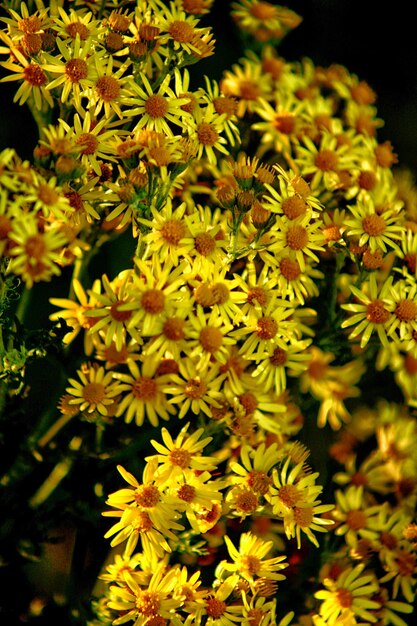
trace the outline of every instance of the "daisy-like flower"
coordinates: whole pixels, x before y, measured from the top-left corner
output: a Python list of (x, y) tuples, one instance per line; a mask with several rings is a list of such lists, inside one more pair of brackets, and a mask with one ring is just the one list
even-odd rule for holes
[(160, 37), (161, 44), (167, 46), (177, 52), (183, 52), (189, 55), (198, 54), (200, 50), (193, 45), (196, 38), (204, 34), (209, 34), (210, 28), (197, 28), (200, 19), (189, 14), (182, 8), (175, 6), (174, 2), (168, 6), (161, 0), (154, 0), (155, 4), (158, 8), (158, 26), (161, 30)]
[(291, 302), (294, 301), (302, 305), (308, 300), (319, 295), (319, 291), (317, 281), (324, 278), (324, 274), (314, 267), (314, 261), (310, 258), (305, 258), (305, 268), (302, 270), (296, 256), (296, 252), (290, 250), (286, 253), (278, 253), (276, 258), (277, 264), (274, 270), (275, 279), (277, 283), (277, 287), (281, 297), (286, 298)]
[(196, 270), (192, 266), (191, 271), (192, 277), (187, 277), (189, 285), (194, 287), (193, 296), (196, 304), (204, 309), (209, 309), (213, 318), (217, 317), (226, 327), (237, 324), (242, 319), (242, 314), (239, 305), (242, 295), (236, 288), (238, 284), (236, 277), (232, 278), (228, 275), (228, 266), (223, 263), (213, 268), (207, 268), (203, 269), (197, 274)]
[(31, 288), (33, 284), (42, 281), (50, 281), (54, 275), (59, 275), (62, 251), (68, 239), (55, 225), (40, 232), (38, 220), (31, 212), (18, 219), (13, 220), (11, 229), (8, 235), (9, 240), (13, 243), (10, 252), (11, 259), (7, 268), (7, 273), (12, 273), (21, 276), (27, 287)]
[(119, 389), (122, 395), (116, 416), (124, 415), (125, 422), (129, 423), (134, 419), (137, 426), (142, 426), (146, 417), (153, 426), (158, 426), (159, 419), (168, 420), (170, 414), (176, 413), (174, 408), (168, 401), (165, 391), (167, 376), (170, 382), (173, 377), (167, 375), (159, 376), (157, 370), (159, 364), (155, 359), (143, 357), (140, 362), (129, 360), (127, 364), (130, 373), (115, 372), (114, 377), (121, 383)]
[(170, 375), (168, 384), (164, 384), (163, 391), (172, 397), (168, 401), (171, 406), (180, 405), (178, 417), (183, 418), (190, 411), (196, 415), (203, 413), (209, 417), (212, 416), (211, 406), (219, 407), (219, 401), (224, 398), (219, 389), (225, 376), (220, 374), (218, 365), (209, 363), (207, 368), (203, 370), (199, 367), (199, 361), (186, 356), (178, 363), (179, 373)]
[(366, 202), (359, 202), (354, 206), (349, 205), (349, 210), (353, 217), (347, 217), (345, 223), (347, 227), (347, 236), (352, 237), (358, 237), (358, 246), (368, 245), (372, 253), (379, 249), (386, 253), (388, 246), (399, 252), (399, 246), (395, 240), (401, 240), (405, 231), (405, 227), (403, 221), (403, 215), (394, 209), (388, 209), (381, 212), (377, 210), (371, 201), (367, 198)]
[(172, 124), (181, 128), (185, 127), (186, 121), (192, 116), (182, 108), (190, 102), (188, 97), (177, 97), (175, 93), (169, 85), (171, 78), (170, 74), (165, 78), (159, 86), (155, 93), (149, 80), (145, 74), (141, 72), (140, 77), (140, 83), (133, 81), (129, 82), (129, 89), (130, 95), (124, 100), (125, 108), (123, 115), (131, 119), (139, 117), (134, 127), (135, 132), (141, 129), (153, 130), (169, 137), (173, 136)]
[[(270, 490), (273, 483), (272, 478), (271, 471), (282, 459), (282, 454), (278, 449), (277, 444), (273, 443), (268, 446), (262, 442), (255, 449), (248, 445), (242, 445), (240, 452), (240, 456), (241, 462), (231, 461), (230, 468), (234, 474), (230, 477), (233, 484), (241, 485), (245, 485), (261, 496), (265, 496)], [(246, 401), (242, 398), (242, 402)]]
[(320, 474), (317, 472), (312, 473), (308, 465), (303, 461), (294, 464), (290, 456), (289, 456), (280, 470), (277, 467), (273, 472), (273, 484), (268, 495), (268, 501), (272, 504), (273, 512), (282, 517), (287, 513), (304, 502), (313, 502), (322, 491), (322, 487), (314, 483)]
[(285, 155), (291, 156), (293, 152), (293, 145), (297, 143), (302, 129), (306, 124), (306, 114), (304, 104), (290, 92), (283, 95), (276, 96), (276, 101), (271, 103), (260, 97), (254, 106), (255, 113), (264, 121), (257, 121), (251, 125), (252, 130), (259, 132), (261, 147), (261, 153), (272, 149)]
[(92, 117), (97, 118), (102, 111), (107, 119), (111, 119), (115, 113), (121, 121), (124, 114), (121, 107), (129, 93), (126, 84), (128, 79), (124, 76), (128, 63), (122, 65), (116, 70), (113, 69), (113, 57), (109, 56), (106, 63), (103, 59), (95, 59), (97, 73), (97, 77), (94, 82), (93, 86), (86, 89), (85, 94), (88, 99), (88, 108), (92, 113)]
[(154, 552), (162, 559), (171, 549), (167, 539), (175, 540), (175, 535), (173, 531), (180, 531), (185, 528), (176, 521), (180, 516), (177, 499), (166, 495), (160, 491), (154, 481), (154, 464), (147, 464), (143, 472), (143, 482), (141, 483), (129, 472), (123, 467), (119, 465), (117, 469), (130, 487), (118, 490), (107, 497), (106, 504), (116, 510), (104, 511), (102, 515), (108, 517), (120, 517), (119, 521), (105, 533), (105, 539), (114, 535), (110, 546), (115, 546), (127, 540), (125, 554), (131, 555), (135, 549), (140, 538), (142, 547), (147, 552)]
[(59, 37), (65, 41), (74, 40), (78, 38), (82, 41), (86, 41), (91, 37), (97, 37), (105, 28), (99, 20), (93, 18), (93, 13), (90, 11), (72, 9), (68, 12), (60, 6), (57, 7), (59, 16), (55, 15), (53, 24)]
[(81, 95), (85, 89), (92, 86), (97, 73), (96, 61), (104, 54), (104, 51), (95, 51), (93, 56), (91, 53), (92, 39), (87, 39), (83, 46), (80, 38), (76, 37), (72, 46), (68, 46), (67, 43), (58, 38), (56, 43), (62, 58), (45, 53), (42, 65), (43, 70), (50, 73), (60, 75), (47, 85), (47, 89), (50, 90), (60, 87), (60, 100), (64, 103), (70, 100), (74, 105), (77, 110), (81, 111)]
[(400, 591), (409, 604), (415, 601), (417, 578), (417, 553), (409, 541), (402, 540), (398, 545), (385, 555), (384, 562), (384, 568), (387, 573), (380, 579), (381, 584), (392, 580), (393, 589), (392, 598), (396, 599)]
[(107, 371), (101, 366), (97, 367), (89, 364), (84, 364), (77, 372), (79, 380), (71, 378), (67, 379), (70, 386), (66, 387), (66, 392), (74, 397), (69, 402), (70, 405), (77, 405), (80, 411), (90, 413), (97, 411), (102, 415), (108, 415), (108, 407), (114, 404), (121, 391), (119, 383), (114, 380), (112, 372)]
[(29, 98), (33, 98), (33, 102), (38, 110), (43, 110), (46, 108), (54, 106), (53, 98), (47, 88), (49, 80), (47, 75), (39, 64), (26, 58), (16, 46), (5, 32), (0, 31), (0, 37), (6, 44), (9, 47), (13, 60), (2, 62), (0, 66), (12, 73), (2, 78), (0, 82), (18, 81), (22, 81), (14, 96), (13, 101), (23, 105)]
[(236, 572), (246, 580), (252, 583), (257, 578), (261, 577), (269, 580), (280, 581), (285, 579), (284, 575), (277, 572), (287, 567), (288, 563), (284, 563), (286, 556), (281, 556), (265, 559), (266, 555), (270, 552), (273, 546), (273, 541), (265, 541), (250, 532), (240, 535), (239, 548), (237, 549), (227, 535), (224, 538), (230, 556), (233, 560), (233, 563), (222, 561), (219, 565), (220, 570), (228, 572)]
[(43, 178), (40, 174), (36, 174), (33, 183), (32, 189), (28, 191), (26, 196), (27, 200), (33, 202), (33, 209), (36, 211), (41, 211), (45, 218), (53, 217), (57, 219), (65, 219), (69, 217), (73, 211), (68, 199), (63, 192), (63, 190), (57, 183), (57, 178), (52, 176), (47, 179)]
[(306, 256), (316, 262), (320, 262), (316, 252), (323, 251), (325, 240), (321, 230), (322, 222), (318, 219), (313, 221), (311, 212), (309, 211), (292, 221), (285, 219), (278, 215), (273, 230), (274, 241), (269, 247), (269, 251), (273, 253), (292, 253), (295, 257), (302, 272), (304, 272), (306, 267)]
[(241, 622), (243, 614), (243, 605), (235, 602), (226, 602), (236, 588), (240, 577), (232, 574), (215, 589), (211, 590), (207, 590), (203, 614), (207, 616), (206, 626), (228, 626), (236, 622)]
[(205, 77), (206, 89), (202, 96), (207, 103), (211, 103), (214, 107), (215, 111), (220, 115), (225, 115), (224, 127), (224, 131), (229, 142), (233, 147), (240, 138), (240, 131), (237, 122), (237, 114), (238, 104), (236, 99), (231, 96), (223, 95), (221, 92), (219, 83), (215, 80), (210, 81), (210, 80), (206, 75)]
[(323, 584), (325, 588), (316, 592), (315, 597), (319, 600), (323, 600), (319, 609), (320, 615), (328, 626), (334, 626), (339, 624), (339, 620), (346, 620), (348, 617), (352, 619), (355, 615), (360, 619), (370, 623), (377, 622), (377, 618), (373, 611), (380, 608), (380, 603), (370, 598), (378, 591), (378, 586), (374, 574), (368, 574), (362, 575), (365, 565), (360, 564), (354, 567), (348, 567), (343, 570), (335, 580), (330, 578), (324, 579)]
[[(169, 258), (176, 266), (179, 262), (180, 257), (186, 255), (193, 245), (189, 238), (188, 228), (184, 216), (187, 206), (185, 201), (174, 209), (172, 201), (169, 197), (161, 210), (151, 209), (152, 219), (138, 218), (138, 222), (151, 230), (143, 236), (143, 243), (146, 247), (143, 258), (147, 258), (155, 253), (162, 259)], [(182, 241), (188, 237), (187, 243)]]
[(132, 303), (134, 298), (131, 294), (131, 287), (133, 279), (133, 274), (132, 270), (124, 270), (110, 282), (106, 274), (102, 276), (101, 281), (104, 288), (104, 293), (95, 292), (93, 295), (97, 305), (84, 313), (86, 317), (91, 317), (92, 321), (90, 330), (90, 334), (95, 334), (100, 331), (104, 331), (104, 340), (107, 347), (114, 341), (117, 350), (121, 350), (126, 341), (127, 327), (129, 321), (132, 315), (132, 308), (127, 310), (123, 307), (128, 303)]
[(388, 307), (387, 298), (389, 296), (392, 282), (392, 278), (388, 278), (382, 285), (378, 285), (377, 280), (374, 273), (372, 272), (367, 283), (363, 284), (360, 290), (353, 285), (350, 285), (350, 290), (357, 301), (356, 303), (341, 304), (342, 309), (354, 314), (342, 322), (341, 327), (345, 328), (356, 325), (349, 335), (349, 339), (353, 339), (361, 335), (360, 346), (363, 349), (367, 345), (373, 332), (376, 331), (379, 339), (384, 347), (389, 347), (389, 340), (387, 334), (388, 329), (394, 321), (394, 316)]
[(155, 477), (157, 481), (163, 483), (171, 479), (175, 479), (179, 476), (183, 475), (188, 478), (191, 473), (207, 471), (214, 471), (217, 467), (218, 461), (210, 456), (200, 456), (203, 449), (212, 441), (212, 437), (207, 437), (201, 438), (204, 432), (203, 428), (198, 429), (190, 434), (188, 433), (189, 423), (187, 423), (174, 440), (171, 436), (168, 430), (164, 426), (161, 430), (161, 434), (164, 445), (155, 440), (151, 439), (151, 444), (156, 450), (158, 454), (145, 457), (146, 462), (158, 461), (158, 466), (155, 472)]
[(209, 103), (205, 106), (196, 108), (193, 112), (191, 119), (187, 119), (186, 130), (188, 137), (196, 143), (197, 149), (196, 158), (199, 159), (206, 157), (209, 163), (213, 165), (217, 164), (217, 157), (216, 152), (220, 152), (228, 156), (227, 140), (223, 135), (225, 128), (226, 114), (219, 115), (216, 111), (212, 103)]
[(236, 115), (241, 119), (247, 112), (253, 113), (256, 107), (258, 100), (262, 97), (268, 100), (270, 96), (272, 88), (270, 75), (263, 71), (261, 62), (247, 58), (243, 58), (239, 63), (232, 65), (232, 69), (223, 72), (223, 76), (220, 82), (220, 91), (224, 96), (235, 97), (238, 103)]
[(241, 0), (232, 4), (232, 10), (231, 14), (233, 19), (241, 30), (249, 33), (262, 42), (273, 40), (280, 40), (290, 30), (295, 28), (301, 23), (302, 19), (297, 13), (286, 7), (276, 6), (269, 2), (256, 0)]
[(224, 363), (227, 359), (229, 353), (228, 346), (235, 344), (235, 340), (227, 334), (233, 327), (213, 310), (209, 313), (205, 314), (202, 307), (198, 305), (195, 313), (190, 314), (189, 319), (189, 330), (187, 342), (187, 353), (190, 358), (199, 357), (200, 368), (205, 369), (210, 362)]
[(134, 576), (127, 577), (124, 586), (111, 586), (111, 598), (108, 602), (108, 607), (120, 613), (121, 617), (115, 620), (118, 624), (134, 620), (135, 626), (143, 626), (154, 623), (164, 623), (171, 618), (182, 607), (183, 597), (174, 594), (177, 583), (177, 568), (166, 568), (166, 563), (159, 563), (147, 586), (141, 586), (136, 580)]
[(380, 511), (379, 505), (369, 506), (364, 497), (364, 490), (362, 485), (351, 485), (345, 491), (337, 490), (335, 494), (336, 500), (336, 507), (332, 515), (335, 520), (339, 523), (335, 531), (335, 535), (344, 536), (347, 544), (352, 547), (355, 547), (359, 539), (375, 540), (378, 535), (378, 515)]
[(239, 306), (243, 319), (253, 321), (259, 319), (263, 312), (267, 307), (270, 301), (282, 295), (280, 290), (278, 289), (275, 277), (267, 266), (263, 266), (259, 272), (255, 263), (251, 260), (249, 260), (242, 275), (234, 274), (241, 296), (239, 300)]
[(280, 165), (274, 165), (274, 170), (278, 173), (277, 177), (279, 188), (273, 187), (270, 183), (265, 185), (267, 192), (262, 199), (265, 203), (265, 207), (272, 212), (280, 214), (290, 221), (296, 220), (308, 212), (312, 217), (316, 217), (323, 211), (323, 206), (311, 189), (310, 184), (302, 177), (291, 170), (284, 170)]
[(207, 470), (197, 474), (193, 472), (186, 476), (178, 477), (176, 483), (173, 482), (169, 488), (169, 493), (177, 497), (185, 507), (184, 512), (193, 531), (200, 533), (204, 532), (204, 521), (201, 525), (201, 518), (205, 516), (206, 512), (212, 510), (213, 507), (221, 506), (223, 496), (221, 490), (225, 487), (224, 483), (218, 480), (212, 480), (211, 474)]
[(175, 310), (181, 308), (188, 312), (191, 308), (191, 300), (185, 287), (184, 276), (184, 263), (174, 266), (169, 259), (162, 263), (160, 255), (154, 254), (151, 259), (143, 260), (139, 258), (135, 258), (139, 276), (135, 274), (131, 292), (133, 296), (132, 300), (121, 308), (125, 311), (129, 310), (132, 314), (128, 323), (129, 330), (134, 329), (142, 336), (151, 336), (158, 332), (162, 316), (169, 315), (175, 316)]
[[(96, 323), (95, 318), (85, 316), (86, 311), (93, 309), (98, 303), (94, 298), (94, 294), (99, 292), (102, 283), (98, 280), (94, 281), (93, 285), (88, 295), (77, 278), (73, 278), (71, 285), (72, 298), (50, 298), (49, 303), (61, 308), (49, 316), (50, 321), (57, 321), (61, 318), (65, 320), (72, 330), (64, 336), (63, 341), (67, 344), (71, 344), (82, 330), (87, 331)], [(90, 355), (93, 351), (94, 345), (90, 338), (94, 337), (85, 331), (84, 336), (84, 350), (86, 355)]]
[(206, 273), (221, 265), (225, 257), (225, 251), (226, 241), (223, 236), (224, 228), (224, 220), (221, 211), (217, 209), (213, 211), (207, 206), (197, 205), (196, 209), (189, 215), (184, 216), (189, 234), (184, 240), (184, 244), (192, 243), (193, 247), (189, 251), (188, 256), (192, 263), (192, 269), (197, 275), (201, 272)]
[(401, 279), (389, 285), (389, 291), (385, 301), (388, 309), (391, 313), (391, 317), (387, 333), (389, 338), (397, 338), (401, 342), (413, 339), (417, 336), (417, 283)]

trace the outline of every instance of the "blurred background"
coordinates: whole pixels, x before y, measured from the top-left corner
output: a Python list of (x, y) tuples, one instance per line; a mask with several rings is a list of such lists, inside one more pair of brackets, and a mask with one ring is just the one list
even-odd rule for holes
[[(361, 79), (367, 81), (377, 94), (378, 116), (386, 122), (378, 135), (381, 141), (390, 139), (402, 165), (408, 165), (417, 176), (417, 51), (414, 22), (410, 13), (410, 3), (400, 0), (386, 9), (379, 3), (363, 0), (291, 0), (287, 2), (272, 2), (289, 7), (303, 17), (303, 23), (286, 37), (279, 48), (280, 55), (291, 62), (308, 56), (317, 65), (341, 64)], [(26, 109), (12, 104), (17, 83), (3, 83), (0, 87), (0, 149), (14, 146), (23, 157), (30, 158), (36, 139), (36, 133), (30, 114)], [(211, 16), (203, 21), (212, 25), (217, 42), (216, 55), (198, 64), (198, 71), (219, 79), (223, 70), (228, 68), (244, 54), (229, 15), (229, 9), (233, 0), (215, 0)]]

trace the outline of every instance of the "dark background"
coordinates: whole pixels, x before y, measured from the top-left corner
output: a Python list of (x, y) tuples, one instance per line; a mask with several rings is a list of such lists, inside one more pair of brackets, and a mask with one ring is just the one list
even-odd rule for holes
[[(335, 63), (345, 65), (350, 72), (367, 81), (377, 94), (378, 117), (384, 121), (384, 127), (378, 131), (378, 139), (391, 141), (402, 165), (409, 166), (417, 176), (417, 52), (415, 23), (410, 14), (410, 4), (402, 0), (390, 5), (389, 10), (382, 8), (382, 3), (368, 0), (293, 0), (276, 4), (287, 6), (303, 17), (301, 25), (289, 34), (279, 47), (280, 55), (291, 62), (308, 56), (317, 65), (325, 66)], [(0, 148), (15, 147), (21, 156), (30, 159), (37, 137), (30, 115), (26, 108), (11, 104), (18, 83), (2, 83), (0, 87)], [(201, 62), (194, 68), (218, 80), (221, 76), (222, 69), (227, 69), (243, 55), (229, 14), (230, 0), (215, 0), (211, 16), (205, 19), (203, 23), (211, 24), (217, 41), (215, 56)]]

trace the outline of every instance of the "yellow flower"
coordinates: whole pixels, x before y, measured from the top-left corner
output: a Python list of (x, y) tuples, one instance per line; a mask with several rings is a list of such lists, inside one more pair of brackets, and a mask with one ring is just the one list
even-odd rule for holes
[(260, 443), (255, 449), (248, 445), (243, 445), (240, 450), (241, 464), (234, 461), (230, 461), (230, 470), (235, 474), (231, 476), (232, 484), (245, 485), (261, 496), (264, 496), (269, 493), (273, 483), (270, 472), (282, 459), (282, 454), (278, 449), (277, 444), (273, 443), (267, 447), (265, 443)]
[(235, 602), (227, 604), (227, 600), (235, 589), (239, 579), (239, 575), (231, 575), (214, 590), (208, 590), (205, 601), (204, 613), (207, 617), (206, 626), (229, 626), (233, 623), (242, 621), (243, 616), (243, 605)]
[(319, 612), (324, 621), (327, 626), (335, 626), (339, 624), (339, 620), (356, 617), (369, 623), (377, 622), (378, 618), (372, 611), (380, 609), (380, 603), (371, 599), (372, 595), (379, 590), (374, 574), (361, 575), (365, 567), (364, 563), (353, 567), (349, 567), (343, 570), (336, 580), (326, 579), (322, 582), (327, 589), (320, 590), (315, 593), (315, 597), (322, 601)]
[(265, 559), (265, 557), (271, 550), (273, 545), (273, 541), (265, 541), (250, 532), (241, 533), (238, 550), (227, 535), (224, 538), (230, 556), (233, 560), (233, 563), (222, 561), (219, 565), (220, 571), (235, 572), (251, 583), (257, 578), (261, 577), (269, 580), (280, 581), (285, 579), (284, 575), (277, 573), (289, 565), (283, 562), (286, 557), (281, 556)]
[(405, 232), (404, 217), (402, 213), (394, 208), (381, 211), (377, 209), (371, 199), (367, 198), (365, 203), (358, 201), (356, 205), (350, 205), (349, 210), (352, 215), (345, 220), (347, 230), (346, 235), (352, 237), (358, 237), (358, 246), (368, 245), (372, 253), (379, 249), (386, 253), (388, 246), (399, 252), (399, 246), (395, 240), (401, 240)]
[(199, 107), (194, 110), (191, 118), (186, 120), (186, 124), (185, 128), (189, 138), (196, 143), (197, 148), (196, 159), (203, 159), (205, 156), (211, 165), (217, 164), (217, 153), (220, 152), (228, 156), (227, 140), (222, 134), (225, 130), (226, 114), (219, 115), (216, 111), (212, 103), (208, 103), (205, 107)]
[(314, 220), (310, 210), (303, 215), (291, 221), (286, 218), (284, 220), (281, 216), (277, 216), (273, 231), (274, 241), (269, 247), (270, 252), (279, 254), (292, 253), (297, 261), (301, 271), (304, 272), (306, 267), (306, 257), (310, 257), (311, 260), (319, 262), (319, 258), (315, 251), (323, 251), (325, 240), (321, 229), (322, 223), (320, 219)]
[(361, 538), (372, 540), (377, 539), (379, 505), (369, 506), (364, 496), (364, 491), (363, 486), (350, 485), (345, 491), (337, 490), (335, 494), (336, 500), (336, 508), (333, 514), (334, 519), (340, 522), (334, 533), (339, 536), (343, 535), (348, 545), (352, 547), (356, 546), (357, 541)]
[(247, 113), (254, 113), (258, 101), (261, 97), (268, 99), (271, 93), (271, 76), (263, 71), (262, 66), (258, 61), (254, 61), (248, 58), (243, 58), (236, 64), (232, 65), (232, 69), (223, 72), (223, 76), (220, 82), (220, 90), (223, 95), (236, 98), (238, 102), (237, 115), (240, 119)]
[(301, 23), (302, 19), (299, 15), (287, 7), (277, 6), (269, 2), (256, 0), (241, 0), (232, 4), (232, 10), (231, 14), (233, 19), (241, 30), (247, 32), (252, 35), (261, 42), (272, 40), (280, 40), (290, 30), (295, 28)]
[(120, 385), (114, 380), (112, 372), (106, 372), (103, 367), (97, 367), (85, 363), (77, 373), (80, 380), (69, 378), (67, 382), (71, 385), (65, 389), (74, 398), (68, 401), (70, 405), (79, 405), (79, 410), (82, 412), (92, 413), (97, 411), (102, 415), (108, 415), (108, 408), (116, 402), (115, 398), (119, 397), (121, 390)]
[(401, 280), (401, 279), (389, 285), (388, 293), (385, 300), (387, 308), (391, 313), (391, 317), (388, 325), (387, 336), (394, 339), (398, 338), (400, 342), (410, 340), (414, 340), (417, 332), (417, 283), (413, 281)]
[[(141, 363), (129, 360), (127, 364), (130, 373), (115, 372), (114, 377), (122, 383), (119, 388), (122, 393), (127, 392), (120, 401), (117, 416), (124, 415), (125, 422), (129, 423), (134, 419), (137, 426), (142, 426), (146, 417), (153, 426), (158, 426), (159, 419), (168, 420), (170, 415), (176, 411), (168, 401), (165, 390), (167, 376), (157, 376), (157, 370), (159, 363), (153, 358), (142, 357)], [(170, 375), (169, 380), (174, 379)]]

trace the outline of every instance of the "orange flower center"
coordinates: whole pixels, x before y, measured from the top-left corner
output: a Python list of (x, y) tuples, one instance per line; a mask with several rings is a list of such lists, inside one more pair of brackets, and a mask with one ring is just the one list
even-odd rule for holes
[(47, 184), (40, 184), (38, 188), (38, 193), (37, 191), (38, 198), (42, 203), (48, 206), (51, 206), (57, 203), (59, 199), (59, 194), (51, 187)]
[(251, 574), (255, 574), (259, 571), (261, 563), (258, 557), (251, 555), (243, 555), (241, 558), (241, 566), (242, 570), (245, 570)]
[(88, 67), (86, 62), (82, 59), (70, 59), (65, 66), (65, 73), (71, 82), (78, 83), (81, 79), (85, 79), (88, 74)]
[(184, 320), (177, 318), (169, 318), (164, 322), (163, 329), (163, 333), (168, 340), (175, 341), (179, 341), (184, 338)]
[(136, 398), (145, 401), (151, 400), (155, 399), (157, 395), (158, 389), (156, 381), (149, 377), (141, 376), (133, 383), (132, 388), (132, 395)]
[(193, 26), (185, 21), (179, 20), (174, 20), (169, 26), (168, 31), (172, 38), (176, 41), (180, 43), (187, 43), (191, 42), (194, 36), (194, 30)]
[(365, 527), (367, 519), (365, 513), (361, 510), (353, 510), (348, 512), (346, 522), (350, 529), (355, 530), (359, 530)]
[(43, 85), (47, 82), (47, 76), (38, 64), (33, 63), (24, 68), (23, 74), (25, 81), (34, 87), (39, 87)]
[(273, 318), (269, 317), (263, 317), (258, 320), (256, 330), (257, 334), (260, 339), (267, 340), (272, 339), (277, 334), (278, 328), (278, 324)]
[(242, 490), (237, 496), (235, 502), (236, 509), (245, 513), (249, 514), (255, 511), (258, 506), (258, 499), (255, 493), (249, 490)]
[(165, 222), (160, 230), (161, 235), (165, 242), (177, 246), (186, 233), (186, 228), (183, 222), (177, 219), (173, 218)]
[(268, 296), (266, 291), (261, 287), (255, 286), (248, 291), (247, 297), (247, 301), (250, 305), (254, 305), (257, 303), (262, 306), (266, 305), (268, 301)]
[(192, 502), (195, 496), (196, 492), (195, 488), (192, 485), (184, 484), (178, 489), (177, 494), (177, 496), (182, 500), (186, 502)]
[(199, 340), (200, 344), (205, 351), (212, 354), (216, 352), (221, 347), (223, 340), (223, 336), (221, 332), (218, 328), (207, 326), (201, 330), (199, 336)]
[(189, 398), (194, 399), (199, 399), (203, 397), (207, 389), (207, 384), (198, 377), (189, 380), (185, 386), (184, 392)]
[(383, 234), (386, 228), (386, 223), (383, 217), (377, 214), (373, 214), (366, 217), (362, 220), (362, 225), (364, 230), (368, 235), (373, 236), (378, 236)]
[(328, 149), (323, 149), (316, 154), (315, 160), (315, 164), (319, 170), (324, 171), (332, 171), (336, 170), (338, 163), (338, 157), (336, 153), (332, 150)]
[(289, 220), (293, 220), (305, 213), (308, 206), (304, 200), (304, 199), (298, 196), (293, 196), (285, 199), (282, 203), (282, 209), (284, 213)]
[(247, 480), (248, 485), (255, 491), (263, 495), (267, 493), (272, 482), (272, 479), (263, 471), (256, 470), (252, 470), (249, 474)]
[(67, 25), (66, 30), (69, 35), (72, 39), (76, 39), (76, 36), (79, 35), (81, 41), (83, 41), (87, 39), (89, 35), (89, 31), (87, 27), (83, 23), (79, 22), (73, 22)]
[(411, 576), (415, 573), (416, 569), (416, 560), (415, 556), (411, 553), (402, 552), (398, 552), (395, 561), (399, 571), (402, 576), (407, 577)]
[(279, 498), (287, 508), (293, 508), (301, 499), (302, 495), (295, 485), (291, 484), (288, 484), (281, 487), (278, 492), (278, 496)]
[(277, 7), (273, 6), (269, 2), (265, 2), (261, 1), (262, 2), (256, 2), (251, 6), (249, 11), (252, 16), (261, 21), (266, 21), (275, 18), (277, 14)]
[(150, 314), (157, 314), (161, 313), (164, 309), (165, 300), (165, 296), (163, 292), (157, 289), (149, 289), (143, 293), (141, 300), (141, 305), (144, 310)]
[(220, 96), (213, 99), (213, 105), (215, 109), (218, 114), (226, 114), (227, 117), (230, 117), (236, 114), (237, 110), (237, 102), (234, 98), (227, 96)]
[(375, 187), (376, 183), (376, 176), (374, 172), (367, 170), (365, 170), (360, 172), (358, 179), (358, 184), (361, 189), (371, 190)]
[(225, 613), (227, 606), (225, 602), (214, 598), (210, 598), (206, 600), (206, 612), (208, 616), (214, 619), (218, 619)]
[(199, 233), (195, 238), (195, 248), (199, 254), (206, 257), (210, 255), (214, 251), (216, 247), (216, 243), (213, 237), (207, 233)]
[(78, 137), (76, 141), (77, 145), (81, 145), (82, 147), (81, 154), (89, 155), (94, 153), (97, 149), (99, 144), (98, 140), (94, 134), (88, 133), (83, 133)]
[(47, 251), (47, 248), (42, 235), (33, 235), (26, 240), (25, 247), (25, 251), (28, 256), (33, 258), (39, 261), (43, 258)]
[(296, 280), (300, 276), (301, 272), (299, 264), (296, 260), (292, 260), (289, 258), (283, 258), (280, 262), (279, 266), (281, 273), (284, 278), (290, 282)]
[(204, 307), (211, 306), (215, 304), (215, 300), (213, 292), (209, 285), (202, 283), (194, 291), (194, 296), (197, 303)]
[(110, 317), (117, 322), (124, 322), (128, 320), (132, 316), (132, 311), (128, 310), (120, 310), (119, 307), (126, 303), (124, 300), (118, 300), (111, 305), (110, 310)]
[(395, 314), (398, 319), (402, 321), (411, 321), (415, 319), (417, 315), (417, 305), (414, 301), (405, 299), (400, 301), (397, 305), (395, 310)]
[(130, 523), (133, 528), (139, 533), (145, 532), (149, 532), (153, 527), (152, 522), (148, 514), (142, 511), (135, 510), (133, 513), (133, 517)]
[(287, 244), (291, 249), (296, 250), (301, 250), (308, 245), (309, 238), (308, 231), (303, 226), (299, 225), (294, 225), (288, 229), (286, 237)]
[(273, 352), (269, 359), (272, 366), (277, 367), (283, 366), (287, 361), (287, 352), (284, 350), (280, 348), (276, 348)]
[(247, 100), (255, 100), (260, 96), (261, 90), (258, 84), (253, 81), (249, 80), (242, 80), (239, 84), (239, 94), (242, 99)]
[(383, 324), (389, 319), (390, 315), (389, 311), (386, 310), (384, 306), (382, 301), (376, 299), (367, 305), (366, 316), (367, 320), (374, 324)]
[(210, 286), (210, 290), (212, 294), (213, 300), (213, 304), (217, 304), (220, 305), (226, 303), (229, 298), (229, 290), (227, 286), (223, 283), (217, 282), (219, 283), (214, 283)]
[(205, 146), (213, 146), (218, 141), (219, 135), (217, 131), (213, 126), (206, 122), (201, 122), (197, 127), (197, 133), (198, 141)]
[(280, 132), (285, 135), (289, 135), (294, 132), (295, 126), (296, 118), (293, 114), (287, 113), (281, 113), (274, 116), (273, 122), (273, 126)]
[(149, 508), (156, 506), (160, 499), (160, 495), (159, 491), (156, 486), (152, 485), (142, 485), (136, 489), (135, 494), (135, 500), (138, 506)]
[(137, 611), (142, 615), (149, 616), (154, 616), (157, 614), (160, 607), (160, 601), (158, 593), (156, 592), (145, 590), (138, 590), (135, 603)]
[(166, 99), (160, 95), (156, 94), (151, 96), (146, 100), (145, 105), (145, 110), (150, 117), (155, 119), (164, 117), (168, 110), (168, 104)]
[(308, 528), (312, 524), (313, 518), (313, 511), (312, 507), (294, 507), (294, 519), (297, 525), (303, 528)]
[(339, 588), (336, 592), (337, 600), (341, 608), (350, 608), (352, 605), (352, 598), (353, 600), (352, 593), (347, 589), (343, 588)]
[(253, 414), (257, 408), (258, 402), (254, 394), (246, 392), (239, 396), (239, 400), (240, 404), (244, 407), (246, 416), (247, 415)]
[(169, 452), (169, 460), (172, 464), (184, 469), (188, 467), (192, 457), (191, 456), (190, 452), (182, 448), (175, 448)]
[(105, 397), (105, 387), (100, 383), (92, 382), (84, 386), (82, 391), (83, 397), (90, 405), (95, 405), (101, 402)]
[(38, 16), (32, 15), (22, 19), (18, 23), (18, 29), (25, 33), (35, 33), (41, 29), (42, 25), (41, 21)]
[(105, 102), (110, 102), (117, 99), (119, 95), (120, 91), (120, 86), (117, 80), (112, 76), (103, 76), (98, 79), (95, 88), (100, 98)]

